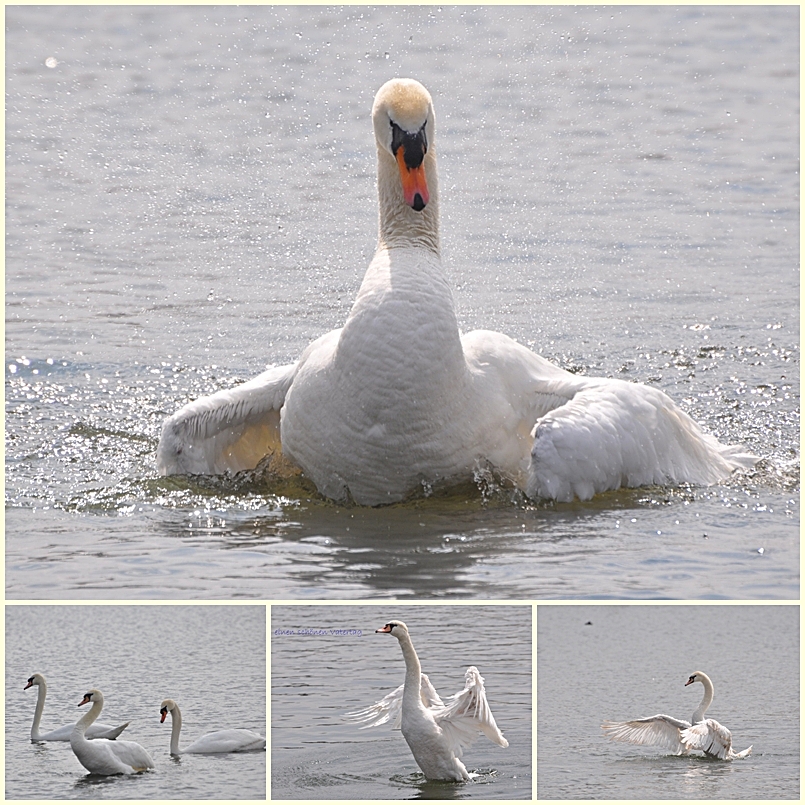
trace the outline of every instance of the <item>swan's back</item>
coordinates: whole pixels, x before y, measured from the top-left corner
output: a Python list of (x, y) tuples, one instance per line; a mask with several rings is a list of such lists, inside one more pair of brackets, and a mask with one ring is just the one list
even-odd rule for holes
[(154, 763), (148, 752), (140, 745), (135, 742), (100, 739), (88, 740), (74, 730), (70, 740), (73, 751), (81, 764), (91, 773), (110, 775), (123, 773), (128, 774), (154, 768)]
[(244, 729), (236, 728), (222, 730), (206, 734), (181, 750), (182, 754), (192, 753), (201, 754), (227, 753), (242, 752), (264, 749), (266, 745), (266, 739), (254, 732)]

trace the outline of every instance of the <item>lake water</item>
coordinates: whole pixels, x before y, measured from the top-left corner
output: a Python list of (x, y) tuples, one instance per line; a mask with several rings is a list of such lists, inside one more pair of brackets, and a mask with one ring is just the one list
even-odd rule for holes
[[(800, 615), (798, 606), (687, 605), (579, 606), (539, 606), (537, 614), (537, 666), (538, 688), (537, 731), (537, 795), (539, 799), (665, 800), (800, 799)], [(716, 696), (707, 714), (729, 728), (737, 751), (753, 746), (750, 757), (728, 763), (692, 756), (675, 756), (660, 748), (614, 743), (605, 738), (599, 726), (603, 720), (624, 721), (663, 713), (689, 721), (702, 696), (702, 686), (683, 687), (689, 676), (698, 669), (710, 675)]]
[[(350, 606), (271, 606), (271, 799), (335, 800), (444, 799), (516, 800), (532, 798), (532, 619), (530, 606), (424, 606), (398, 604)], [(484, 678), (487, 698), (495, 720), (510, 744), (504, 749), (482, 736), (465, 752), (462, 761), (477, 777), (465, 784), (426, 782), (400, 732), (386, 725), (361, 730), (343, 716), (371, 705), (404, 683), (405, 665), (397, 639), (374, 631), (393, 619), (405, 621), (424, 671), (441, 697), (463, 690), (465, 669), (474, 664)], [(331, 634), (332, 629), (354, 634)], [(277, 629), (296, 634), (277, 634)]]
[[(190, 7), (15, 7), (6, 12), (6, 593), (9, 598), (498, 598), (799, 598), (799, 10), (796, 6), (684, 7)], [(278, 485), (259, 475), (203, 480), (157, 478), (154, 452), (162, 421), (185, 402), (298, 358), (308, 342), (343, 323), (374, 249), (376, 230), (374, 145), (369, 115), (376, 88), (394, 75), (414, 75), (431, 89), (438, 118), (443, 250), (463, 329), (497, 328), (572, 371), (626, 378), (660, 387), (724, 442), (745, 444), (763, 459), (756, 469), (710, 489), (653, 489), (610, 493), (583, 504), (550, 505), (514, 500), (492, 483), (381, 510), (337, 507), (304, 485)]]
[[(110, 799), (163, 800), (174, 799), (263, 800), (266, 795), (266, 751), (216, 756), (190, 754), (174, 760), (169, 753), (171, 722), (160, 723), (160, 705), (165, 698), (174, 698), (183, 711), (181, 748), (207, 732), (238, 726), (266, 735), (266, 607), (240, 605), (158, 606), (7, 605), (5, 609), (5, 799)], [(76, 721), (88, 709), (76, 707), (89, 688), (102, 690), (105, 700), (101, 722), (114, 725), (131, 722), (120, 738), (142, 744), (154, 760), (155, 769), (137, 775), (101, 777), (87, 773), (66, 742), (30, 743), (30, 734), (38, 688), (23, 690), (28, 678), (37, 671), (45, 675), (49, 687), (40, 729), (45, 732)]]

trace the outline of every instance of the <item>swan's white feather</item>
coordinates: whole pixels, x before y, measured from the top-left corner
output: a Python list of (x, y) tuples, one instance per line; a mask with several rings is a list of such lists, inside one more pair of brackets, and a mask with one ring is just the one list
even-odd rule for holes
[(450, 736), (454, 750), (460, 758), (460, 750), (471, 746), (481, 733), (495, 743), (503, 747), (508, 747), (508, 742), (497, 726), (486, 697), (483, 677), (475, 666), (470, 666), (465, 673), (465, 686), (464, 690), (450, 696), (445, 702), (442, 708), (435, 708), (434, 717), (437, 723)]
[(664, 393), (651, 387), (613, 379), (590, 379), (577, 384), (583, 387), (565, 404), (555, 408), (538, 420), (535, 426), (528, 494), (533, 497), (569, 501), (576, 497), (585, 500), (600, 492), (618, 488), (686, 483), (709, 485), (723, 479), (736, 469), (753, 465), (756, 459), (736, 447), (722, 445), (713, 437), (707, 434)]
[(689, 722), (661, 714), (650, 717), (623, 722), (603, 722), (602, 729), (611, 740), (641, 745), (661, 746), (677, 753), (681, 753), (683, 748), (680, 738), (680, 731), (690, 726)]
[[(346, 718), (362, 725), (359, 729), (365, 729), (391, 722), (394, 729), (399, 729), (401, 725), (402, 702), (404, 685), (400, 685), (399, 687), (374, 704), (360, 711), (346, 714)], [(427, 675), (423, 673), (421, 677), (420, 693), (423, 705), (427, 709), (444, 707), (443, 702), (428, 679)]]
[(90, 710), (76, 724), (71, 734), (70, 741), (71, 747), (79, 762), (91, 773), (103, 775), (129, 774), (155, 767), (154, 763), (147, 751), (136, 742), (101, 739), (88, 740), (85, 736), (86, 729), (99, 717), (104, 702), (103, 697), (100, 691), (93, 689), (86, 694), (81, 704), (92, 702)]
[(280, 425), (280, 412), (296, 369), (295, 364), (269, 369), (246, 383), (191, 402), (178, 411), (165, 421), (157, 451), (157, 468), (162, 475), (188, 474), (216, 474), (252, 469), (269, 454), (281, 450)]
[[(193, 402), (166, 421), (156, 456), (160, 473), (217, 473), (254, 468), (266, 455), (280, 452), (305, 472), (325, 497), (371, 505), (400, 501), (424, 483), (470, 479), (480, 463), (489, 464), (532, 497), (567, 501), (623, 486), (678, 483), (713, 484), (757, 460), (739, 448), (724, 446), (706, 434), (661, 391), (622, 381), (580, 377), (562, 370), (503, 335), (481, 330), (460, 337), (452, 294), (440, 260), (436, 158), (433, 146), (435, 119), (430, 93), (414, 80), (390, 80), (377, 92), (372, 117), (377, 142), (379, 243), (343, 329), (325, 335), (306, 348), (297, 365), (273, 369), (241, 387)], [(412, 207), (403, 186), (406, 169), (395, 157), (395, 132), (425, 144), (419, 181), (428, 200), (424, 207)]]
[(751, 752), (752, 746), (736, 754), (732, 748), (732, 738), (730, 730), (713, 719), (707, 719), (701, 722), (689, 727), (681, 732), (681, 741), (686, 750), (699, 750), (710, 756), (725, 760), (732, 760), (747, 757)]
[(176, 702), (171, 699), (165, 699), (161, 705), (161, 723), (170, 712), (171, 717), (171, 730), (170, 751), (172, 755), (191, 754), (215, 754), (244, 752), (265, 749), (266, 745), (266, 739), (257, 733), (243, 728), (226, 729), (208, 733), (199, 738), (185, 748), (179, 748), (179, 741), (182, 724), (182, 714)]
[(663, 746), (677, 754), (686, 754), (693, 750), (701, 751), (709, 756), (725, 760), (743, 759), (751, 753), (752, 747), (737, 753), (732, 748), (732, 739), (730, 731), (714, 719), (705, 719), (705, 713), (713, 701), (714, 687), (709, 677), (701, 671), (695, 671), (688, 679), (685, 686), (698, 682), (704, 686), (703, 697), (690, 722), (662, 714), (650, 717), (621, 722), (606, 721), (601, 725), (604, 732), (611, 740), (641, 745)]

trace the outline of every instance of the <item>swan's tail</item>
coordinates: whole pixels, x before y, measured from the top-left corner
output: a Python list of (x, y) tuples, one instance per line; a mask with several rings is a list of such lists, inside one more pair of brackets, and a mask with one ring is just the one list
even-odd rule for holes
[(727, 758), (731, 760), (746, 758), (751, 754), (753, 746), (751, 746), (746, 749), (742, 751), (737, 753), (730, 751), (730, 753)]
[(127, 722), (119, 726), (109, 730), (100, 735), (94, 736), (106, 739), (113, 740), (117, 738), (130, 724), (130, 722)]

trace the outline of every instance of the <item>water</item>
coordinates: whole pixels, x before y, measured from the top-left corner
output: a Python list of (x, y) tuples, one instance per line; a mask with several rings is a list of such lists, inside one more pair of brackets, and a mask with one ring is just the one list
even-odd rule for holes
[[(148, 800), (185, 799), (266, 799), (266, 751), (216, 756), (188, 755), (175, 759), (169, 755), (170, 719), (160, 724), (160, 704), (166, 698), (174, 698), (182, 709), (183, 721), (180, 748), (209, 731), (240, 726), (266, 735), (266, 612), (264, 606), (130, 606), (8, 605), (5, 609), (5, 799), (125, 799)], [(102, 777), (89, 774), (79, 763), (67, 742), (30, 743), (37, 688), (23, 689), (30, 674), (43, 672), (49, 685), (40, 729), (47, 731), (77, 720), (88, 708), (76, 708), (87, 690), (96, 686), (105, 696), (101, 722), (114, 725), (132, 721), (120, 738), (141, 743), (154, 760), (155, 769), (138, 775)]]
[[(532, 798), (532, 685), (531, 608), (526, 606), (394, 606), (271, 606), (271, 797), (276, 800), (450, 799), (510, 800)], [(397, 639), (374, 631), (393, 619), (405, 621), (424, 671), (442, 698), (463, 689), (465, 668), (475, 664), (484, 678), (488, 702), (498, 725), (510, 744), (505, 750), (482, 736), (465, 752), (462, 761), (477, 777), (465, 784), (426, 782), (400, 732), (387, 725), (361, 730), (343, 716), (375, 703), (403, 683), (406, 669)], [(357, 632), (361, 635), (314, 634), (333, 630)], [(276, 634), (277, 630), (293, 631), (297, 634)]]
[[(249, 7), (18, 7), (7, 12), (6, 479), (6, 593), (9, 598), (295, 598), (432, 597), (799, 598), (799, 173), (799, 14), (797, 7)], [(464, 331), (483, 326), (505, 332), (568, 369), (650, 383), (666, 391), (723, 442), (743, 443), (764, 459), (756, 470), (709, 489), (622, 491), (572, 505), (530, 504), (486, 483), (383, 510), (344, 509), (322, 500), (306, 485), (279, 484), (260, 475), (197, 482), (156, 477), (154, 457), (161, 422), (185, 402), (296, 359), (310, 341), (344, 321), (375, 245), (374, 150), (369, 114), (375, 90), (393, 74), (419, 77), (432, 91), (437, 109), (444, 255)]]
[[(539, 606), (537, 614), (538, 697), (537, 724), (537, 796), (541, 799), (682, 799), (690, 801), (708, 799), (800, 799), (800, 654), (798, 606), (581, 606)], [(702, 686), (683, 687), (686, 679), (698, 669), (712, 678), (716, 694), (708, 715), (730, 729), (737, 751), (753, 746), (751, 757), (729, 763), (693, 756), (673, 756), (661, 748), (612, 743), (604, 737), (599, 725), (605, 720), (628, 720), (663, 713), (689, 721), (702, 696)]]

